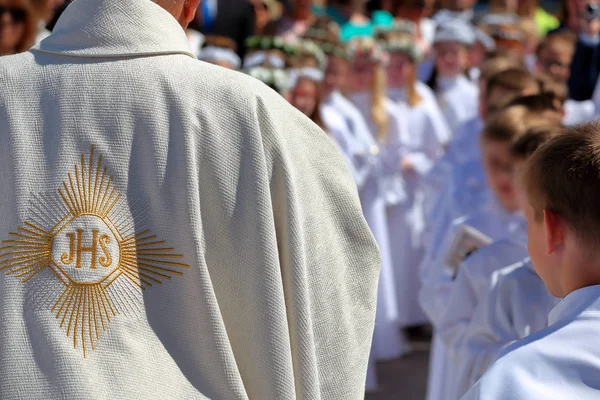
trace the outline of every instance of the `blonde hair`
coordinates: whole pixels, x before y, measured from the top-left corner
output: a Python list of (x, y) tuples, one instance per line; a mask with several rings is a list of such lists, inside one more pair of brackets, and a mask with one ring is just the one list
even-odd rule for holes
[(377, 135), (376, 135), (378, 142), (382, 143), (386, 141), (388, 135), (389, 117), (386, 107), (385, 102), (387, 90), (387, 84), (386, 73), (382, 65), (375, 65), (373, 84), (371, 92), (371, 116), (374, 123), (377, 127)]
[(414, 107), (421, 103), (422, 98), (418, 92), (416, 87), (417, 75), (416, 66), (417, 65), (413, 64), (411, 70), (406, 87), (407, 85), (407, 102), (410, 107)]

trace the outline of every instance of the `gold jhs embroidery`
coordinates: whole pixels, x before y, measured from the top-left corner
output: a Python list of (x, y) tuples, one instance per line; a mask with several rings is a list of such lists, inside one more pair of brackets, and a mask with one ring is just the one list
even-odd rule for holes
[(87, 164), (83, 154), (79, 165), (74, 165), (74, 174), (68, 173), (66, 179), (58, 190), (58, 200), (65, 214), (59, 221), (48, 226), (48, 216), (54, 213), (48, 210), (39, 210), (15, 232), (11, 232), (0, 248), (0, 270), (26, 283), (47, 270), (51, 272), (49, 276), (61, 282), (63, 288), (51, 309), (61, 328), (66, 328), (66, 335), (73, 338), (73, 348), (81, 347), (86, 358), (88, 347), (95, 349), (101, 331), (107, 331), (108, 323), (121, 312), (121, 307), (136, 311), (136, 295), (147, 288), (176, 276), (182, 276), (182, 270), (190, 267), (186, 264), (175, 261), (184, 257), (146, 230), (136, 233), (127, 234), (135, 225), (129, 205), (123, 201), (112, 182), (112, 176), (107, 176), (107, 167), (102, 167), (102, 155), (95, 162), (93, 146)]

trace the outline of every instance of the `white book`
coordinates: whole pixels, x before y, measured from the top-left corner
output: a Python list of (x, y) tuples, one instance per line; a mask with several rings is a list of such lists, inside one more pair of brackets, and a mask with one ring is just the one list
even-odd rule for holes
[(456, 276), (461, 263), (473, 253), (481, 248), (493, 243), (492, 239), (478, 230), (468, 225), (460, 225), (457, 229), (449, 248), (444, 259), (444, 262), (446, 266), (452, 274), (452, 276)]

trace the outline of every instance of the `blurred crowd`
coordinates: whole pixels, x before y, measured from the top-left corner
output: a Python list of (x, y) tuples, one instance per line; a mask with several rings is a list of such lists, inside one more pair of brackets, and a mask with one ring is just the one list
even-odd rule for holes
[[(491, 0), (482, 7), (472, 0), (332, 0), (326, 1), (296, 0), (203, 0), (195, 22), (187, 32), (191, 47), (200, 60), (246, 73), (267, 84), (323, 129), (338, 148), (354, 176), (366, 219), (383, 253), (377, 316), (367, 386), (368, 391), (378, 386), (375, 361), (399, 358), (412, 351), (404, 336), (404, 330), (431, 324), (435, 330), (428, 391), (428, 399), (459, 399), (485, 371), (501, 347), (547, 326), (547, 311), (555, 302), (527, 260), (526, 233), (518, 179), (520, 166), (535, 149), (562, 127), (594, 120), (600, 111), (600, 89), (596, 89), (600, 66), (600, 6), (585, 0), (566, 0), (547, 11), (535, 0)], [(0, 0), (0, 56), (25, 51), (51, 33), (65, 4), (60, 0)], [(502, 309), (503, 290), (512, 284), (509, 302), (522, 302)], [(482, 312), (498, 302), (493, 312)], [(510, 279), (520, 279), (516, 289)]]

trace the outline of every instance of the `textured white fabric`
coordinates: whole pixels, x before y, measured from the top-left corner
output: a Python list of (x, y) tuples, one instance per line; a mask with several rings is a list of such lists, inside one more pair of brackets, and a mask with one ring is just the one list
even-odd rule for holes
[[(447, 310), (454, 282), (443, 261), (447, 250), (450, 245), (457, 227), (462, 224), (471, 226), (494, 240), (499, 240), (509, 235), (512, 227), (513, 217), (508, 213), (495, 201), (490, 201), (483, 207), (470, 215), (455, 219), (450, 225), (449, 229), (444, 232), (440, 241), (436, 241), (428, 250), (421, 267), (421, 275), (422, 283), (419, 294), (419, 301), (422, 308), (429, 318), (436, 330)], [(435, 339), (439, 344), (432, 349), (430, 357), (431, 362), (429, 379), (441, 386), (429, 387), (430, 393), (441, 394), (445, 397), (437, 397), (445, 400), (452, 387), (453, 376), (452, 372), (457, 365), (451, 358), (447, 348), (437, 334)]]
[(548, 323), (548, 314), (558, 302), (547, 290), (543, 282), (534, 269), (530, 260), (506, 267), (495, 272), (492, 277), (486, 295), (479, 304), (474, 314), (469, 327), (465, 333), (464, 343), (460, 351), (459, 365), (460, 371), (457, 375), (454, 398), (460, 398), (483, 374), (486, 370), (504, 349), (511, 344), (547, 327)]
[(461, 75), (451, 78), (447, 78), (439, 77), (437, 81), (438, 85), (437, 95), (440, 106), (453, 134), (456, 134), (462, 124), (474, 118), (478, 115), (478, 106), (479, 92), (478, 87), (465, 76)]
[(486, 204), (480, 209), (471, 214), (454, 220), (449, 230), (444, 234), (444, 238), (434, 245), (438, 251), (433, 252), (423, 261), (429, 264), (423, 267), (422, 285), (419, 297), (421, 305), (434, 325), (438, 327), (446, 311), (454, 282), (450, 273), (444, 263), (444, 258), (454, 237), (457, 227), (461, 225), (471, 226), (496, 241), (507, 237), (513, 232), (517, 225), (514, 215), (506, 211), (497, 201), (493, 200)]
[[(395, 105), (389, 99), (386, 103), (389, 118), (387, 140), (380, 144), (376, 167), (363, 186), (360, 192), (360, 197), (365, 217), (379, 246), (382, 260), (377, 303), (377, 310), (371, 357), (368, 374), (368, 383), (370, 389), (377, 380), (374, 361), (395, 359), (411, 350), (400, 332), (398, 321), (398, 311), (396, 301), (396, 283), (394, 279), (391, 245), (387, 222), (387, 209), (391, 199), (405, 199), (403, 178), (398, 174), (402, 138), (405, 133), (406, 122), (398, 118)], [(362, 139), (363, 143), (377, 142), (375, 138), (377, 130), (376, 126), (371, 117), (371, 98), (369, 93), (355, 93), (349, 97), (354, 106), (360, 111), (363, 118), (367, 123), (370, 139)], [(341, 103), (339, 97), (336, 102)]]
[[(266, 86), (250, 77), (199, 62), (191, 53), (185, 33), (169, 13), (147, 0), (76, 0), (65, 10), (52, 35), (31, 52), (0, 58), (0, 237), (16, 240), (14, 247), (4, 242), (0, 260), (0, 394), (1, 399), (311, 399), (362, 399), (374, 321), (379, 267), (379, 254), (361, 212), (354, 182), (333, 144), (322, 131)], [(112, 219), (125, 236), (110, 232), (98, 239), (115, 262), (128, 251), (128, 265), (120, 263), (113, 280), (94, 285), (92, 294), (77, 282), (88, 282), (91, 275), (104, 273), (103, 266), (92, 269), (94, 238), (89, 230), (100, 227), (98, 209), (85, 216), (68, 208), (65, 193), (71, 180), (78, 190), (66, 191), (85, 205), (94, 189), (75, 180), (90, 182), (106, 168), (106, 178), (97, 187), (112, 186), (119, 199), (102, 220)], [(68, 263), (69, 247), (60, 255), (72, 228), (83, 232), (83, 259), (83, 269)], [(17, 277), (13, 267), (52, 241), (52, 248), (25, 271), (29, 275)], [(74, 226), (45, 239), (56, 219), (77, 214)], [(60, 323), (73, 303), (79, 310)], [(98, 262), (111, 265), (98, 246)], [(60, 306), (62, 290), (70, 305)], [(84, 357), (82, 339), (86, 341), (88, 358)]]
[(400, 205), (392, 208), (388, 211), (388, 222), (390, 237), (393, 238), (392, 257), (397, 288), (397, 301), (399, 313), (399, 322), (401, 326), (409, 326), (421, 324), (428, 320), (418, 304), (419, 276), (419, 269), (424, 251), (424, 246), (422, 240), (425, 227), (423, 179), (433, 167), (436, 161), (443, 153), (443, 149), (450, 138), (450, 131), (430, 89), (418, 84), (417, 89), (422, 99), (420, 103), (413, 107), (408, 106), (406, 90), (402, 89), (388, 89), (388, 95), (390, 99), (402, 106), (408, 127), (405, 159), (413, 165), (414, 171), (401, 171), (406, 184), (407, 200)]
[(526, 222), (524, 221), (515, 231), (511, 233), (510, 237), (498, 240), (474, 253), (460, 265), (457, 276), (453, 283), (446, 311), (442, 316), (438, 325), (438, 334), (451, 353), (452, 357), (457, 357), (458, 353), (474, 312), (478, 305), (486, 296), (486, 291), (493, 273), (503, 268), (528, 258), (527, 243), (527, 229)]
[(519, 341), (508, 347), (479, 382), (462, 398), (466, 400), (476, 399), (487, 400), (526, 400), (535, 399), (558, 400), (568, 399), (587, 400), (598, 399), (600, 395), (600, 383), (597, 378), (600, 367), (600, 350), (596, 340), (600, 334), (600, 286), (593, 286), (577, 290), (566, 297), (550, 312), (548, 320), (550, 326)]

